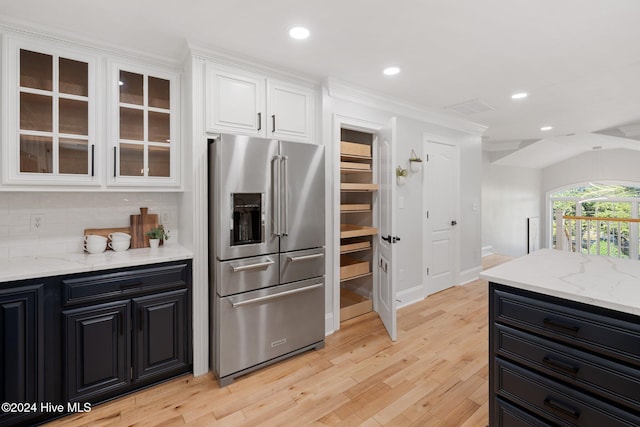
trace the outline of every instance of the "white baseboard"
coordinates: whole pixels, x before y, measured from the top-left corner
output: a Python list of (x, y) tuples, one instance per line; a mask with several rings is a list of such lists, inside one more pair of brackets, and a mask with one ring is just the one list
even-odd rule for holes
[(413, 304), (422, 300), (425, 298), (425, 289), (424, 285), (418, 285), (413, 287), (406, 290), (400, 291), (396, 293), (396, 299), (399, 300), (397, 308), (404, 307)]
[(463, 285), (478, 279), (479, 275), (482, 270), (482, 266), (479, 266), (463, 271), (460, 274), (460, 284), (458, 285)]
[(493, 247), (489, 245), (490, 246), (486, 246), (482, 247), (481, 252), (481, 256), (483, 257), (494, 254), (495, 253)]
[(333, 313), (326, 313), (325, 316), (325, 336), (331, 335), (335, 332), (334, 327), (334, 317)]

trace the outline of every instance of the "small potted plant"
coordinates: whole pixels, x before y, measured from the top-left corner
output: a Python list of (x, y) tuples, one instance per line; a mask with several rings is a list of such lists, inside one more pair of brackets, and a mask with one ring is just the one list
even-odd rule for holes
[(410, 164), (410, 168), (412, 172), (417, 172), (420, 170), (423, 160), (417, 155), (413, 149), (412, 149), (411, 153), (411, 157), (409, 159)]
[(399, 166), (396, 168), (396, 172), (397, 184), (400, 185), (405, 185), (408, 174), (408, 170)]
[(151, 248), (158, 248), (161, 241), (170, 239), (167, 232), (165, 232), (163, 225), (159, 225), (149, 230), (151, 231), (146, 232), (146, 235), (149, 239), (149, 244)]

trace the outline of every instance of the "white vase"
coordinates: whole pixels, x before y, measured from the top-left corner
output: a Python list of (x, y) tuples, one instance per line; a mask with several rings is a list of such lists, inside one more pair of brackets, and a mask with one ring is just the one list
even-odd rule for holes
[(160, 239), (152, 239), (150, 238), (149, 240), (150, 248), (155, 249), (156, 249), (159, 247)]

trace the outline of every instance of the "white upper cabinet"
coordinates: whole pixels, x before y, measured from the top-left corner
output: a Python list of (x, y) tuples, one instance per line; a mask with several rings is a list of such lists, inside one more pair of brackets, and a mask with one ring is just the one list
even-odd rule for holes
[(101, 181), (101, 149), (97, 135), (97, 97), (96, 76), (99, 57), (64, 46), (57, 46), (30, 40), (23, 40), (5, 36), (3, 50), (3, 90), (2, 177), (3, 184), (16, 184), (38, 186), (63, 185), (99, 185)]
[(314, 92), (310, 89), (274, 80), (269, 80), (267, 84), (268, 88), (267, 101), (268, 120), (267, 131), (267, 135), (280, 139), (290, 140), (309, 141), (313, 141), (314, 99)]
[(109, 132), (110, 149), (108, 176), (108, 185), (178, 186), (179, 182), (180, 135), (178, 106), (180, 97), (179, 86), (179, 75), (165, 70), (138, 66), (134, 64), (122, 64), (113, 62), (111, 66), (112, 75), (110, 83), (111, 106)]
[(259, 75), (221, 69), (212, 64), (207, 64), (206, 73), (206, 127), (208, 132), (224, 132), (306, 142), (314, 142), (315, 96), (312, 88), (266, 78)]
[(264, 127), (264, 79), (220, 71), (207, 67), (207, 130), (230, 132), (240, 132), (253, 135), (261, 135)]

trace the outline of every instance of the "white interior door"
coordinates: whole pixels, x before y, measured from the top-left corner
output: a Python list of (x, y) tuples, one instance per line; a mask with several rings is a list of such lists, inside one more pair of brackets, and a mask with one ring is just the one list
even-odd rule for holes
[(389, 124), (380, 131), (378, 144), (379, 198), (378, 202), (379, 212), (378, 248), (376, 261), (378, 271), (377, 278), (374, 288), (374, 308), (378, 313), (393, 342), (397, 339), (396, 310), (396, 275), (393, 266), (394, 251), (396, 239), (393, 215), (395, 208), (395, 175), (394, 142), (396, 130), (396, 121), (394, 117)]
[(454, 285), (456, 267), (457, 240), (456, 229), (458, 212), (459, 176), (458, 151), (457, 147), (427, 139), (424, 144), (424, 151), (428, 156), (428, 161), (425, 166), (424, 200), (426, 201), (426, 210), (425, 214), (427, 235), (425, 241), (425, 262), (427, 279), (426, 291), (428, 295), (438, 292)]

